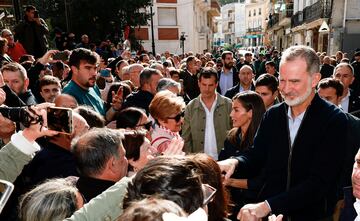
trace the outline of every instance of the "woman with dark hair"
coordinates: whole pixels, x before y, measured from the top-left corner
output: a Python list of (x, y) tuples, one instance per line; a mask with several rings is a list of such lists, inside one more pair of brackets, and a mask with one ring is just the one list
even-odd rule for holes
[[(224, 147), (219, 154), (219, 160), (224, 160), (233, 156), (237, 156), (245, 152), (253, 145), (254, 137), (259, 126), (262, 118), (266, 110), (261, 96), (254, 92), (250, 91), (242, 92), (235, 95), (232, 100), (232, 110), (230, 116), (232, 120), (234, 128), (230, 130), (224, 143)], [(262, 184), (261, 177), (256, 177), (260, 174), (253, 173), (249, 171), (245, 174), (241, 169), (234, 174), (232, 178), (228, 179), (225, 184), (230, 187), (232, 200), (235, 204), (232, 214), (236, 215), (238, 211), (242, 206), (255, 200), (258, 190)]]
[(266, 110), (261, 96), (254, 92), (250, 91), (245, 91), (247, 92), (242, 92), (235, 95), (232, 100), (232, 110), (229, 116), (232, 118), (233, 128), (229, 132), (227, 138), (224, 143), (224, 147), (221, 151), (219, 155), (219, 161), (227, 159), (233, 156), (237, 156), (244, 152), (248, 150), (253, 144), (254, 137), (263, 116)]
[(137, 129), (142, 128), (148, 130), (146, 131), (150, 131), (152, 122), (149, 120), (144, 110), (134, 107), (130, 107), (125, 109), (119, 112), (119, 113), (116, 120), (116, 128), (131, 129)]
[(203, 186), (198, 173), (194, 169), (197, 165), (189, 166), (190, 162), (191, 163), (189, 159), (185, 157), (158, 157), (148, 162), (146, 166), (137, 173), (127, 187), (127, 194), (124, 199), (123, 205), (124, 209), (130, 206), (131, 202), (140, 200), (151, 197), (156, 197), (172, 201), (179, 205), (186, 213), (190, 214), (203, 207), (204, 205), (204, 199)]
[(214, 198), (208, 205), (208, 221), (220, 221), (225, 219), (228, 215), (228, 210), (227, 206), (229, 203), (229, 195), (224, 187), (222, 182), (221, 171), (217, 163), (213, 158), (206, 154), (201, 153), (193, 155), (189, 155), (190, 160), (194, 162), (198, 168), (202, 183), (208, 184), (213, 187), (217, 190)]
[(128, 131), (124, 131), (124, 136), (122, 140), (123, 145), (126, 151), (126, 159), (127, 157), (129, 163), (128, 170), (129, 172), (133, 171), (136, 172), (143, 168), (148, 162), (150, 160), (154, 158), (153, 154), (157, 151), (151, 147), (150, 141), (146, 138), (146, 132), (143, 130), (132, 130)]

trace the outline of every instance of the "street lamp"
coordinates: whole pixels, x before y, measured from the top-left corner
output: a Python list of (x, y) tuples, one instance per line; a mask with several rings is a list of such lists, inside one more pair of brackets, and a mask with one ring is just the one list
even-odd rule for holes
[(185, 34), (185, 32), (181, 32), (180, 41), (180, 48), (182, 48), (182, 53), (184, 56), (184, 47), (185, 47), (184, 43), (186, 39)]
[(155, 47), (154, 33), (153, 18), (153, 2), (150, 7), (150, 12), (151, 16), (150, 18), (151, 24), (151, 28), (152, 44), (152, 50), (153, 56), (156, 56)]

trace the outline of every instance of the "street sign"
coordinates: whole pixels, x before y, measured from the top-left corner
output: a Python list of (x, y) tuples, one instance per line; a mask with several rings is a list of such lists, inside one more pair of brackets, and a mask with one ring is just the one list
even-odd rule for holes
[(329, 32), (330, 29), (329, 28), (328, 23), (327, 25), (326, 21), (323, 21), (322, 25), (320, 26), (319, 31), (320, 33), (325, 32)]

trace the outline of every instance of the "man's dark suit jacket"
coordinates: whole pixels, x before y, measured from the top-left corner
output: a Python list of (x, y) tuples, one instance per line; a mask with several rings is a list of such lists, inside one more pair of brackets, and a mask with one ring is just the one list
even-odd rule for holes
[(259, 170), (264, 168), (264, 177), (265, 185), (259, 194), (261, 200), (267, 200), (274, 214), (284, 214), (286, 218), (291, 217), (291, 221), (317, 220), (322, 218), (331, 216), (336, 202), (336, 197), (337, 183), (340, 176), (346, 148), (344, 143), (342, 137), (346, 137), (347, 125), (347, 119), (345, 114), (338, 108), (323, 100), (316, 94), (313, 99), (304, 116), (296, 137), (292, 146), (290, 141), (287, 112), (289, 107), (285, 103), (281, 103), (272, 107), (266, 112), (255, 137), (253, 148), (247, 153), (236, 158), (239, 160), (238, 170), (256, 169)]
[(180, 79), (183, 79), (183, 87), (185, 95), (191, 100), (195, 98), (200, 95), (200, 90), (198, 84), (198, 77), (196, 73), (196, 75), (192, 75), (187, 69), (180, 71)]
[(331, 77), (333, 73), (334, 68), (335, 67), (329, 64), (323, 64), (320, 69), (321, 77), (321, 79)]
[[(353, 91), (355, 90), (350, 89), (350, 94), (349, 101), (348, 112), (350, 113), (355, 112), (360, 110), (360, 99), (359, 95), (358, 95)], [(355, 116), (359, 116), (357, 115), (355, 114)]]
[[(235, 66), (234, 68), (233, 66), (232, 70), (233, 74), (233, 86), (236, 86), (239, 82), (239, 78), (238, 71)], [(220, 82), (221, 74), (222, 74), (222, 70), (221, 69), (218, 73), (218, 80), (219, 78), (218, 82)], [(221, 94), (220, 83), (219, 83), (217, 88), (217, 92)]]
[[(230, 98), (228, 99), (232, 99), (238, 92), (239, 94), (240, 87), (240, 83), (237, 84), (237, 85), (227, 90), (224, 96)], [(255, 91), (255, 87), (253, 83), (252, 82), (250, 89), (251, 91)]]

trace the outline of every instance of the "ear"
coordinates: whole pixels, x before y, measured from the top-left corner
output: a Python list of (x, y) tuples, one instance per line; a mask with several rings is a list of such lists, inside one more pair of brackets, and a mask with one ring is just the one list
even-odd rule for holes
[(316, 88), (317, 85), (321, 78), (321, 74), (319, 73), (314, 73), (312, 77), (312, 88)]
[(115, 157), (112, 156), (108, 161), (106, 164), (106, 169), (107, 171), (111, 171), (111, 173), (116, 174), (116, 173), (119, 168), (117, 168), (116, 164), (115, 160), (116, 161)]
[(252, 109), (248, 111), (247, 114), (249, 117), (250, 118), (252, 119), (253, 114), (253, 110)]
[(158, 120), (159, 125), (161, 125), (161, 126), (165, 124), (166, 123), (168, 122), (165, 120), (158, 119), (157, 122)]
[(74, 76), (75, 75), (78, 73), (78, 68), (77, 67), (72, 65), (71, 67), (70, 65), (71, 70)]
[(352, 79), (350, 84), (352, 84), (355, 79), (354, 75), (353, 74)]
[(43, 95), (43, 93), (44, 92), (40, 91), (40, 95), (45, 99)]
[(279, 91), (277, 89), (273, 94), (274, 101), (278, 96), (279, 94)]
[(24, 89), (26, 89), (27, 91), (29, 84), (29, 78), (26, 78), (24, 81)]
[(138, 162), (133, 160), (134, 159), (128, 159), (128, 163), (132, 166), (135, 172), (137, 171), (138, 166)]

